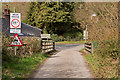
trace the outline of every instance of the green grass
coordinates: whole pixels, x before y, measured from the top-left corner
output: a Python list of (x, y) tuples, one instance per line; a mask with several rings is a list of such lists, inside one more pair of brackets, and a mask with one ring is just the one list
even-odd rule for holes
[(51, 55), (47, 54), (43, 54), (45, 55), (39, 54), (34, 54), (34, 55), (22, 58), (17, 57), (13, 57), (9, 62), (7, 61), (3, 61), (2, 68), (3, 74), (2, 72), (2, 77), (3, 79), (10, 78), (24, 78), (28, 76), (28, 74), (29, 76), (31, 72), (40, 64), (47, 58)]
[(96, 55), (86, 55), (85, 57), (90, 67), (93, 71), (93, 75), (94, 73), (97, 77), (97, 71), (99, 67), (98, 65), (99, 63), (98, 64), (98, 59)]
[(86, 49), (84, 48), (79, 51), (84, 51)]
[(54, 42), (57, 44), (68, 44), (81, 43), (85, 43), (85, 41), (62, 41), (60, 42)]
[(87, 54), (85, 57), (89, 65), (89, 66), (91, 69), (94, 76), (94, 77), (99, 78), (118, 78), (118, 62), (120, 61), (116, 60), (115, 60), (111, 58), (104, 58), (99, 55), (92, 53), (94, 54)]

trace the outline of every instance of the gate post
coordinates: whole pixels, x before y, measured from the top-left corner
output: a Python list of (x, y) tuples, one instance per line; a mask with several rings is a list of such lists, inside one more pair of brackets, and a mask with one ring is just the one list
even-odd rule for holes
[(43, 43), (41, 38), (41, 52), (43, 52), (42, 47), (42, 43)]
[(53, 40), (53, 50), (55, 50), (55, 42)]

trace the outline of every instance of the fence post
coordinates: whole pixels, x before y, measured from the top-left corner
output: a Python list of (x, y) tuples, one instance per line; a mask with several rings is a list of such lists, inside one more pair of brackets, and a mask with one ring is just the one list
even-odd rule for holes
[(42, 48), (42, 43), (43, 43), (41, 38), (41, 50), (43, 53)]
[(55, 50), (55, 42), (53, 40), (53, 50)]

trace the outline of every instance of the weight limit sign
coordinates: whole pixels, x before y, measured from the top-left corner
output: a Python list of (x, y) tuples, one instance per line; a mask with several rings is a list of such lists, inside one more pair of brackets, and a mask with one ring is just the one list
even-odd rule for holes
[(17, 19), (13, 19), (11, 22), (11, 26), (15, 28), (19, 28), (20, 24), (20, 21)]
[(10, 13), (10, 28), (21, 28), (21, 14), (19, 13)]

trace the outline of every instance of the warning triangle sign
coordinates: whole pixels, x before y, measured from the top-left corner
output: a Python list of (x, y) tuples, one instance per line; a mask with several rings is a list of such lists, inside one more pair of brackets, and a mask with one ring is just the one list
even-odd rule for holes
[(19, 37), (17, 33), (16, 33), (13, 38), (13, 41), (8, 45), (13, 46), (23, 46), (23, 44)]

